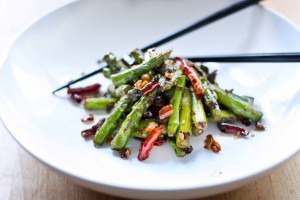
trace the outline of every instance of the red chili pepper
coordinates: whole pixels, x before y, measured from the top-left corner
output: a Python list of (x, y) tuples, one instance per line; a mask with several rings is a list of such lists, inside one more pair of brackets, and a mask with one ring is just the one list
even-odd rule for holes
[(169, 104), (163, 107), (159, 110), (159, 119), (162, 120), (166, 119), (167, 118), (172, 115), (173, 111), (173, 107), (172, 104)]
[(189, 78), (191, 82), (194, 89), (195, 94), (198, 99), (201, 99), (204, 93), (204, 88), (202, 84), (198, 74), (194, 68), (188, 65), (184, 59), (179, 57), (175, 57), (175, 60), (180, 62), (181, 63), (180, 66), (183, 71)]
[(226, 123), (218, 123), (218, 126), (219, 130), (225, 133), (235, 134), (238, 135), (246, 136), (250, 133), (247, 130), (242, 127), (232, 124)]
[(143, 160), (147, 159), (149, 157), (149, 153), (158, 137), (161, 135), (164, 129), (164, 126), (162, 125), (158, 126), (160, 127), (155, 128), (152, 132), (146, 139), (142, 144), (140, 149), (139, 151), (138, 160), (142, 161)]
[(68, 88), (67, 93), (67, 94), (71, 94), (71, 95), (75, 94), (79, 94), (79, 95), (81, 94), (93, 92), (97, 92), (101, 86), (100, 84), (96, 83), (85, 87), (75, 88)]
[(159, 83), (155, 81), (153, 81), (144, 86), (144, 88), (142, 88), (142, 93), (146, 96), (151, 92), (157, 88), (159, 87)]
[(83, 130), (81, 133), (81, 134), (83, 138), (87, 138), (96, 134), (97, 129), (101, 127), (105, 121), (105, 118), (100, 119), (95, 125), (94, 125), (89, 129)]

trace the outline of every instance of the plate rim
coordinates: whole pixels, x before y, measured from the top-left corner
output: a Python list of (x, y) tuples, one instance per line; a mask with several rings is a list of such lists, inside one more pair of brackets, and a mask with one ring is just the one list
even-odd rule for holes
[[(0, 119), (2, 123), (6, 130), (23, 149), (40, 162), (54, 170), (65, 175), (70, 179), (74, 178), (78, 180), (104, 187), (112, 187), (118, 189), (152, 191), (169, 192), (175, 190), (185, 191), (188, 190), (196, 190), (208, 188), (220, 187), (226, 185), (230, 183), (237, 183), (243, 180), (244, 181), (249, 182), (253, 179), (262, 175), (278, 167), (285, 162), (293, 157), (300, 152), (300, 145), (298, 150), (283, 159), (279, 160), (268, 167), (260, 170), (256, 170), (256, 173), (249, 174), (246, 176), (241, 177), (228, 181), (223, 181), (218, 184), (209, 184), (204, 187), (194, 186), (192, 187), (190, 186), (178, 188), (174, 188), (170, 190), (164, 190), (141, 188), (135, 188), (123, 186), (116, 185), (112, 185), (105, 183), (100, 183), (90, 179), (86, 179), (86, 177), (79, 176), (70, 172), (63, 170), (56, 165), (56, 166), (51, 163), (47, 162), (47, 159), (44, 159), (33, 152), (32, 152), (21, 143), (16, 136), (11, 130), (15, 128), (9, 126), (9, 120), (3, 114), (3, 110), (0, 106)], [(62, 3), (50, 9), (24, 27), (17, 35), (8, 46), (7, 50), (0, 58), (0, 71), (5, 62), (10, 54), (10, 50), (18, 39), (32, 26), (52, 13), (62, 8), (74, 3), (78, 2), (78, 0), (67, 0)], [(270, 8), (264, 7), (266, 6), (261, 6), (264, 10), (275, 17), (282, 20), (289, 25), (294, 28), (300, 33), (300, 29), (297, 25), (282, 14)], [(260, 6), (259, 4), (255, 6)], [(103, 192), (105, 191), (99, 190)]]

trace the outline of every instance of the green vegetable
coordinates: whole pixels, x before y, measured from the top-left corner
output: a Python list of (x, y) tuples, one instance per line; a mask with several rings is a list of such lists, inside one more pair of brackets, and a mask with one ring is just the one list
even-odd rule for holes
[(173, 96), (170, 102), (172, 104), (173, 108), (173, 112), (168, 121), (168, 136), (174, 136), (176, 133), (179, 126), (180, 110), (181, 102), (184, 89), (186, 82), (186, 76), (184, 75), (182, 75), (178, 78), (176, 88)]
[(148, 108), (152, 103), (157, 90), (152, 91), (148, 96), (143, 96), (139, 102), (135, 105), (133, 106), (132, 111), (128, 114), (121, 127), (119, 131), (112, 141), (111, 142), (111, 148), (116, 150), (125, 148), (130, 138), (131, 134), (136, 127), (138, 127), (141, 118), (143, 114)]
[(179, 148), (176, 144), (176, 142), (171, 139), (168, 140), (168, 141), (170, 145), (174, 150), (176, 154), (177, 157), (182, 157), (186, 155), (186, 151), (185, 153), (184, 149)]
[(115, 93), (114, 93), (116, 97), (120, 98), (121, 97), (127, 94), (130, 89), (131, 91), (132, 87), (132, 86), (127, 84), (123, 84), (125, 85), (122, 85), (118, 87), (115, 89)]
[(203, 104), (201, 99), (198, 99), (193, 91), (193, 89), (194, 88), (190, 87), (192, 98), (192, 120), (197, 131), (193, 132), (194, 134), (198, 133), (197, 136), (200, 132), (201, 133), (206, 129), (208, 124), (204, 108)]
[(187, 88), (185, 88), (184, 91), (181, 104), (182, 106), (181, 105), (182, 108), (180, 112), (180, 123), (178, 131), (176, 135), (176, 143), (178, 147), (183, 148), (187, 148), (189, 145), (190, 136), (191, 132), (191, 122), (192, 102), (192, 96), (190, 90)]
[(122, 71), (116, 74), (111, 75), (111, 79), (113, 82), (115, 86), (119, 86), (128, 82), (146, 73), (148, 73), (148, 71), (154, 68), (158, 67), (168, 58), (172, 51), (170, 50), (166, 50), (168, 51), (163, 52), (152, 58), (148, 61), (144, 62), (129, 69), (125, 70)]
[(117, 99), (113, 98), (99, 97), (92, 97), (85, 99), (85, 100), (84, 104), (85, 108), (93, 110), (104, 109), (106, 109), (108, 104), (113, 102), (117, 102)]
[(217, 93), (219, 102), (224, 105), (234, 113), (234, 114), (248, 118), (254, 121), (258, 121), (262, 118), (263, 114), (262, 112), (258, 110), (253, 107), (248, 103), (242, 100), (231, 93), (224, 90), (220, 88), (216, 85), (214, 85), (214, 91)]
[(104, 141), (107, 136), (116, 128), (118, 120), (120, 119), (125, 110), (129, 103), (127, 95), (121, 98), (115, 106), (113, 110), (109, 116), (106, 119), (103, 125), (98, 129), (94, 138), (94, 144), (97, 145), (101, 145)]

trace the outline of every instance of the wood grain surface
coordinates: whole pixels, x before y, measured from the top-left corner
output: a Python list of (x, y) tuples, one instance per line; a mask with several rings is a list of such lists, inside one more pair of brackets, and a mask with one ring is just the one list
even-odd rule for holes
[[(85, 199), (92, 200), (96, 199), (113, 200), (118, 200), (122, 199), (97, 192), (84, 188), (65, 179), (65, 178), (50, 170), (37, 161), (32, 157), (17, 144), (7, 132), (0, 121), (0, 200), (4, 200), (8, 199), (15, 200), (20, 200), (24, 199), (28, 200), (51, 199)], [(277, 200), (281, 199), (288, 200), (300, 200), (300, 153), (293, 158), (267, 175), (247, 185), (233, 191), (215, 196), (204, 198), (204, 200)], [(263, 3), (263, 4), (276, 10), (286, 16), (298, 25), (300, 25), (300, 0), (270, 0)], [(33, 13), (38, 13), (46, 10), (47, 6), (54, 5), (58, 0), (45, 4), (37, 1), (34, 12)], [(1, 15), (1, 7), (7, 0), (0, 0), (0, 22), (0, 26), (4, 27), (3, 16), (3, 12)], [(16, 25), (9, 28), (16, 32), (25, 24), (20, 22)], [(7, 45), (9, 42), (9, 37), (2, 39), (0, 27), (0, 34), (2, 41), (0, 38), (0, 45)], [(34, 18), (34, 14), (29, 17)]]

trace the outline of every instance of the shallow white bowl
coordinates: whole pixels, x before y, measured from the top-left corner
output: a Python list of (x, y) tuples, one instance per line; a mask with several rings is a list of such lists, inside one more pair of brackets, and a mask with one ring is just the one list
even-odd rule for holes
[[(183, 158), (177, 158), (172, 150), (167, 144), (161, 147), (155, 147), (146, 161), (140, 163), (136, 158), (140, 143), (132, 140), (129, 145), (132, 150), (132, 155), (129, 160), (122, 160), (112, 152), (108, 146), (94, 149), (92, 141), (85, 141), (79, 133), (91, 125), (83, 125), (80, 120), (87, 112), (81, 107), (71, 103), (63, 90), (55, 96), (51, 94), (52, 90), (72, 79), (97, 68), (96, 61), (105, 53), (111, 51), (120, 56), (137, 47), (141, 47), (236, 1), (200, 0), (183, 1), (159, 0), (150, 1), (124, 0), (109, 1), (105, 0), (88, 0), (70, 4), (46, 16), (34, 24), (19, 37), (12, 46), (5, 62), (0, 70), (0, 108), (1, 118), (12, 136), (29, 152), (40, 161), (77, 183), (99, 191), (114, 195), (133, 198), (152, 198), (167, 199), (201, 197), (227, 191), (243, 185), (274, 168), (298, 152), (300, 147), (299, 141), (298, 120), (300, 116), (300, 64), (225, 64), (207, 63), (213, 68), (218, 70), (218, 83), (225, 88), (234, 88), (237, 93), (255, 96), (255, 103), (264, 113), (264, 120), (268, 128), (266, 132), (252, 132), (248, 138), (237, 138), (220, 134), (213, 123), (201, 137), (192, 137), (193, 153)], [(300, 33), (295, 27), (282, 18), (260, 6), (254, 6), (239, 13), (203, 28), (165, 45), (163, 49), (170, 48), (174, 50), (173, 55), (190, 56), (196, 55), (265, 52), (299, 51), (300, 41)], [(222, 146), (222, 152), (215, 154), (203, 148), (204, 137), (211, 133)], [(110, 82), (99, 75), (76, 85), (85, 85), (98, 81), (106, 87)], [(103, 116), (105, 112), (95, 112), (97, 120)]]

